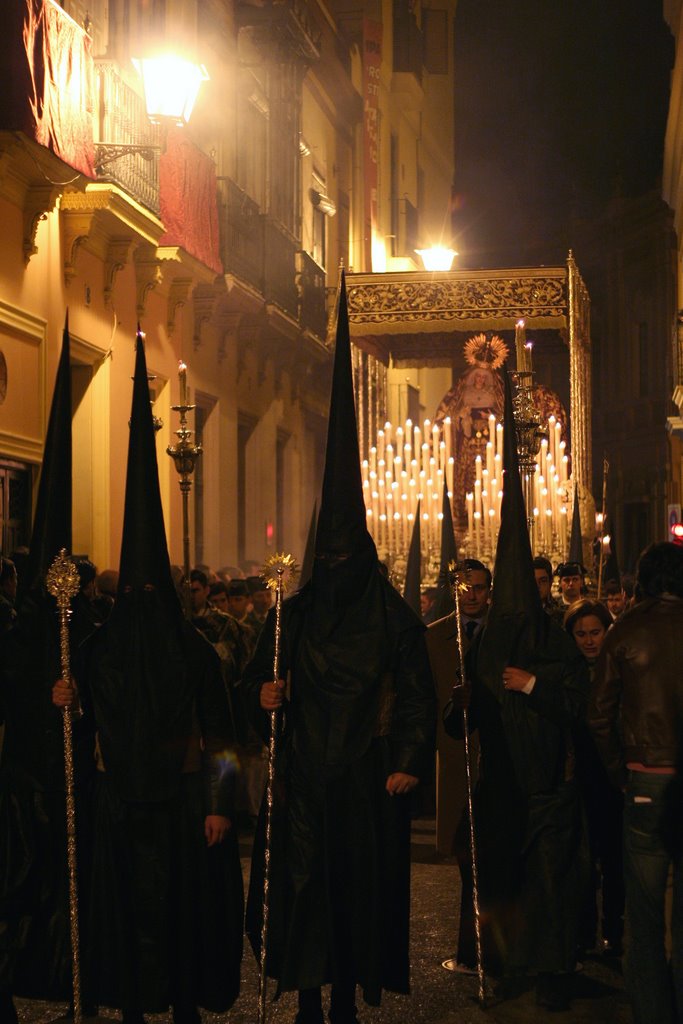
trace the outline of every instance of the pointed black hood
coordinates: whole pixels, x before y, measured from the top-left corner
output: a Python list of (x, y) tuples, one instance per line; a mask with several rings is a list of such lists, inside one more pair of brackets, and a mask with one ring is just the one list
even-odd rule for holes
[(574, 499), (570, 543), (568, 561), (583, 565), (583, 543), (582, 539), (578, 483), (575, 483), (574, 490)]
[(406, 574), (403, 594), (405, 601), (421, 619), (421, 526), (420, 522), (421, 510), (420, 502), (418, 502), (412, 532), (406, 568)]
[(503, 494), (501, 509), (501, 522), (497, 545), (494, 572), (494, 579), (489, 621), (508, 616), (523, 616), (535, 631), (536, 624), (542, 624), (544, 613), (535, 578), (516, 444), (516, 435), (510, 378), (504, 366), (505, 401), (504, 410)]
[(363, 494), (355, 405), (345, 278), (342, 272), (340, 288), (339, 305), (325, 464), (321, 504), (318, 520), (315, 549), (316, 556), (350, 554), (366, 549), (375, 550), (373, 541), (367, 529), (365, 504)]
[(457, 562), (457, 552), (450, 500), (447, 489), (448, 484), (444, 483), (442, 502), (441, 547), (438, 589), (433, 615), (435, 620), (442, 618), (454, 611), (455, 607), (449, 580), (448, 568), (451, 562)]
[(70, 344), (67, 313), (63, 334), (62, 349), (57, 371), (47, 432), (35, 514), (28, 558), (24, 576), (19, 582), (22, 595), (43, 583), (47, 571), (60, 550), (64, 547), (70, 554), (72, 547), (72, 434)]
[(176, 591), (172, 581), (159, 484), (155, 436), (143, 339), (139, 330), (136, 340), (136, 355), (130, 428), (123, 527), (119, 576), (119, 595), (128, 588), (140, 589), (147, 585), (153, 586), (174, 605), (178, 604)]
[(171, 576), (159, 486), (154, 432), (143, 339), (138, 330), (128, 456), (124, 518), (118, 594), (109, 618), (92, 637), (88, 675), (93, 708), (97, 723), (100, 747), (110, 783), (124, 800), (151, 801), (166, 799), (177, 790), (192, 724), (192, 710), (197, 672), (202, 672), (203, 649), (211, 650), (184, 618)]
[(317, 500), (314, 505), (309, 524), (305, 548), (300, 571), (298, 589), (300, 589), (310, 580), (312, 575), (315, 551), (315, 541), (318, 515), (317, 510)]

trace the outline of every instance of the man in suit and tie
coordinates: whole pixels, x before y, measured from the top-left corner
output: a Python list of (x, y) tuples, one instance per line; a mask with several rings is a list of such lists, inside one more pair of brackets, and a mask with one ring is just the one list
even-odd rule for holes
[[(447, 857), (453, 855), (455, 831), (466, 802), (464, 755), (464, 744), (453, 740), (445, 732), (442, 722), (443, 711), (451, 697), (459, 664), (456, 616), (454, 611), (430, 625), (427, 631), (427, 645), (437, 692), (438, 707), (437, 730), (437, 851)], [(467, 572), (468, 589), (459, 594), (458, 607), (462, 628), (464, 653), (485, 622), (491, 587), (491, 571), (477, 559), (465, 559), (460, 567)]]

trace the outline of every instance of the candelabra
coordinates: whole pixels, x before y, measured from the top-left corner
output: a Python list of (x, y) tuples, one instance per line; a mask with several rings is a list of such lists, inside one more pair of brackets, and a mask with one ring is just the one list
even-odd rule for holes
[(513, 410), (519, 468), (521, 474), (531, 546), (534, 550), (536, 515), (534, 509), (534, 476), (542, 440), (548, 438), (548, 431), (542, 427), (540, 418), (533, 395), (532, 344), (526, 341), (525, 322), (522, 318), (516, 325), (515, 337), (517, 368), (512, 374), (515, 391), (513, 397)]
[(183, 596), (186, 615), (190, 618), (192, 609), (190, 582), (189, 496), (192, 486), (192, 478), (197, 460), (202, 453), (201, 445), (193, 444), (191, 440), (193, 432), (187, 425), (187, 413), (195, 409), (195, 405), (188, 402), (187, 381), (187, 367), (181, 360), (179, 364), (180, 403), (171, 407), (180, 414), (180, 427), (175, 432), (178, 439), (177, 444), (168, 446), (167, 453), (173, 460), (179, 476), (179, 483), (182, 499), (183, 561)]

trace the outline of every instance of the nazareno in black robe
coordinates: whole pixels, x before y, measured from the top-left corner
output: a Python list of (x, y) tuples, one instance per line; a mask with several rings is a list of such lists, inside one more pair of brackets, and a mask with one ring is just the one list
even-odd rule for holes
[[(400, 771), (423, 778), (432, 770), (435, 717), (435, 694), (421, 622), (380, 572), (373, 546), (349, 558), (342, 567), (327, 569), (317, 558), (312, 581), (283, 604), (281, 675), (289, 680), (276, 771), (267, 972), (278, 981), (278, 990), (301, 990), (337, 982), (359, 984), (367, 1003), (378, 1006), (383, 988), (407, 994), (409, 985), (410, 802), (406, 796), (390, 797), (384, 787), (389, 774)], [(260, 685), (272, 678), (275, 611), (271, 612), (243, 681), (255, 724), (267, 738), (270, 717), (259, 708)], [(247, 912), (247, 932), (258, 957), (260, 948), (263, 888), (264, 807), (254, 848)]]
[[(20, 613), (12, 630), (4, 636), (0, 653), (0, 710), (6, 724), (0, 769), (0, 990), (33, 999), (64, 1001), (72, 997), (72, 981), (67, 854), (63, 721), (60, 710), (52, 704), (51, 690), (60, 673), (59, 628), (55, 602), (40, 586), (23, 595)], [(94, 737), (88, 718), (74, 717), (73, 732), (79, 899), (82, 944), (87, 944), (84, 923), (90, 859), (90, 801), (94, 766), (93, 755)], [(84, 999), (88, 999), (88, 978), (81, 979)]]
[(194, 628), (183, 620), (174, 597), (165, 601), (163, 592), (136, 590), (119, 595), (111, 615), (87, 645), (79, 685), (95, 719), (103, 771), (98, 771), (95, 796), (92, 888), (90, 904), (91, 942), (86, 958), (95, 1000), (101, 1004), (146, 1012), (164, 1012), (170, 1005), (203, 1007), (214, 1012), (227, 1012), (239, 993), (243, 924), (243, 889), (235, 825), (221, 844), (207, 848), (203, 824), (207, 813), (233, 817), (232, 801), (235, 775), (234, 738), (230, 735), (229, 713), (217, 655)]
[[(580, 905), (587, 868), (585, 831), (578, 789), (574, 776), (572, 732), (585, 710), (588, 682), (584, 663), (571, 637), (547, 616), (543, 635), (531, 639), (523, 616), (510, 615), (477, 637), (465, 663), (472, 688), (469, 727), (480, 732), (480, 772), (474, 800), (485, 969), (493, 975), (573, 971), (575, 962)], [(522, 668), (537, 676), (531, 695), (504, 689), (502, 675), (507, 664)], [(462, 711), (449, 705), (443, 718), (447, 731), (456, 738), (462, 737)], [(460, 956), (474, 963), (474, 950), (461, 935)]]

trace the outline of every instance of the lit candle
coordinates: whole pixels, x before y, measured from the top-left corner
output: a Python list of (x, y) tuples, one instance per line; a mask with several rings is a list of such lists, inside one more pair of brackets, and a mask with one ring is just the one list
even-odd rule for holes
[(525, 346), (526, 342), (525, 319), (520, 319), (515, 326), (516, 368), (518, 372), (522, 372), (526, 370), (526, 351)]
[(498, 423), (496, 427), (496, 458), (497, 458), (502, 460), (503, 452), (503, 434), (504, 428), (502, 424)]
[(471, 552), (474, 541), (473, 523), (474, 503), (474, 494), (470, 492), (466, 494), (467, 515), (468, 521), (468, 551), (469, 549)]
[(480, 532), (481, 512), (475, 510), (474, 515), (475, 548), (476, 556), (479, 559), (481, 552), (481, 541)]
[(187, 379), (187, 365), (180, 359), (178, 368), (180, 389), (180, 406), (188, 406)]
[(388, 446), (391, 442), (392, 432), (392, 427), (391, 423), (387, 421), (384, 426), (385, 442)]
[(475, 459), (475, 476), (477, 480), (481, 481), (482, 475), (482, 460), (480, 455), (477, 455)]
[(495, 474), (494, 459), (495, 458), (494, 451), (494, 445), (490, 440), (486, 446), (486, 465), (489, 476), (489, 478), (493, 478)]
[(567, 552), (567, 510), (564, 504), (560, 509), (559, 521), (560, 525), (561, 560), (565, 559)]
[(549, 448), (552, 458), (553, 464), (557, 464), (557, 460), (558, 454), (555, 449), (555, 443), (556, 437), (554, 427), (555, 427), (556, 419), (552, 413), (548, 419), (549, 437)]
[(446, 462), (450, 462), (452, 451), (452, 442), (451, 417), (445, 417), (443, 424), (443, 430), (446, 447)]

